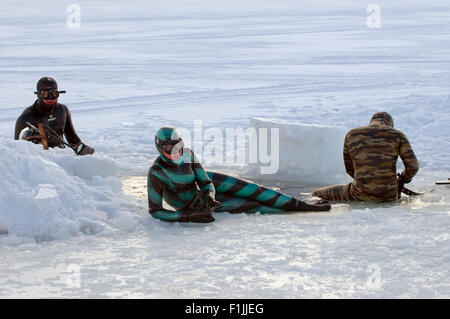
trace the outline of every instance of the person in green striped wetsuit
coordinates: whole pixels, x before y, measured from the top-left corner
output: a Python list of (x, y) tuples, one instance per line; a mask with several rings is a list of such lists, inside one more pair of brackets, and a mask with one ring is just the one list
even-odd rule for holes
[[(292, 197), (254, 183), (216, 172), (205, 171), (191, 150), (184, 146), (182, 138), (173, 127), (161, 127), (155, 137), (155, 144), (160, 156), (155, 160), (148, 173), (147, 184), (149, 211), (154, 218), (170, 222), (191, 222), (206, 223), (213, 222), (212, 212), (249, 213), (259, 212), (263, 214), (305, 211), (328, 211), (331, 207), (327, 201), (320, 201), (314, 204), (309, 204)], [(163, 208), (163, 199), (177, 211), (171, 211)]]

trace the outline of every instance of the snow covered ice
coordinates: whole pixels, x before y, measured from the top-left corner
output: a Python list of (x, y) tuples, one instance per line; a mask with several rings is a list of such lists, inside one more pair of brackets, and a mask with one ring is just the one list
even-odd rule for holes
[[(345, 127), (340, 126), (320, 125), (315, 125), (300, 123), (294, 121), (284, 120), (252, 118), (250, 122), (250, 127), (255, 129), (255, 133), (256, 137), (250, 142), (257, 143), (257, 138), (261, 138), (260, 129), (265, 129), (268, 133), (267, 141), (271, 140), (271, 133), (273, 128), (278, 129), (279, 141), (279, 153), (276, 177), (279, 180), (287, 182), (318, 183), (326, 183), (343, 182), (349, 179), (346, 175), (344, 164), (342, 158), (342, 153), (346, 131)], [(259, 162), (254, 164), (249, 163), (246, 174), (251, 176), (266, 177), (273, 178), (272, 174), (265, 173), (264, 169), (268, 165)]]
[[(67, 27), (67, 3), (51, 0), (44, 7), (29, 0), (3, 5), (0, 11), (0, 96), (0, 275), (1, 297), (291, 298), (356, 297), (449, 298), (450, 294), (450, 187), (433, 185), (435, 181), (450, 178), (450, 74), (450, 8), (447, 1), (376, 1), (381, 9), (381, 28), (369, 29), (367, 4), (359, 1), (233, 1), (221, 2), (200, 1), (77, 1), (81, 11), (80, 29)], [(195, 120), (202, 120), (203, 128), (239, 128), (278, 123), (282, 132), (313, 137), (292, 124), (341, 129), (335, 134), (319, 133), (335, 142), (350, 128), (367, 124), (372, 114), (387, 110), (410, 141), (422, 167), (409, 187), (416, 191), (435, 190), (417, 198), (406, 198), (391, 204), (337, 203), (329, 213), (273, 215), (215, 214), (216, 222), (208, 225), (166, 224), (148, 216), (146, 199), (123, 194), (121, 178), (145, 175), (156, 155), (153, 138), (158, 128), (167, 124), (192, 132)], [(70, 149), (43, 151), (39, 145), (12, 140), (15, 121), (25, 107), (33, 104), (35, 84), (41, 76), (53, 76), (67, 93), (59, 99), (70, 108), (79, 138), (96, 149), (94, 156), (75, 157)], [(313, 150), (329, 157), (330, 166), (312, 162), (324, 170), (313, 180), (284, 160), (280, 172), (300, 183), (313, 182), (323, 185), (337, 181), (348, 182), (347, 176), (338, 177), (342, 160), (338, 145), (321, 143)], [(204, 166), (257, 178), (248, 167), (227, 167), (210, 163)], [(295, 155), (301, 156), (305, 148), (288, 147)], [(328, 173), (336, 180), (323, 180)]]
[(10, 236), (14, 236), (16, 242), (22, 241), (26, 243), (47, 240), (68, 238), (74, 236), (78, 236), (82, 233), (90, 235), (111, 229), (120, 230), (123, 225), (122, 219), (128, 219), (137, 223), (138, 215), (131, 213), (134, 211), (133, 204), (122, 192), (122, 184), (118, 177), (117, 166), (114, 161), (103, 155), (99, 155), (95, 157), (74, 157), (72, 151), (56, 150), (52, 152), (45, 151), (41, 148), (23, 141), (19, 143), (0, 137), (2, 142), (0, 147), (3, 163), (0, 199), (2, 204), (0, 215), (1, 232), (10, 235), (0, 239), (3, 242), (10, 243)]

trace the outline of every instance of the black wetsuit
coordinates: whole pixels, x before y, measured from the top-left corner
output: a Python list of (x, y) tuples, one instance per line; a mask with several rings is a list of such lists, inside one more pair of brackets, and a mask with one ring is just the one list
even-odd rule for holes
[[(69, 143), (75, 146), (81, 144), (81, 140), (76, 133), (71, 119), (71, 115), (68, 107), (63, 104), (57, 103), (51, 107), (42, 104), (37, 99), (33, 105), (25, 109), (16, 122), (14, 138), (18, 141), (21, 131), (28, 126), (26, 126), (26, 121), (37, 127), (41, 123), (50, 127), (58, 134), (61, 139), (64, 135)], [(50, 135), (48, 138), (48, 147), (65, 146), (59, 141)]]

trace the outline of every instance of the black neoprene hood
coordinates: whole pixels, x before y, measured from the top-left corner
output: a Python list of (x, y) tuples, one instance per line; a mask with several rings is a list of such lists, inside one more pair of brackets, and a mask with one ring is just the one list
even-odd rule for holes
[(37, 92), (41, 92), (44, 89), (49, 87), (53, 88), (57, 90), (58, 88), (58, 86), (56, 80), (51, 77), (44, 77), (40, 79), (37, 84), (36, 87)]

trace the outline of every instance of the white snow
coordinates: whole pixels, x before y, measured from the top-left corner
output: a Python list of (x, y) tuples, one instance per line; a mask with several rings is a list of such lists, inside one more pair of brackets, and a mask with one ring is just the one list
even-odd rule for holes
[[(277, 150), (279, 154), (277, 166), (278, 170), (276, 174), (277, 179), (288, 182), (307, 183), (333, 183), (341, 181), (343, 183), (349, 179), (345, 174), (345, 168), (342, 155), (344, 140), (346, 132), (345, 127), (339, 126), (316, 125), (300, 123), (294, 121), (271, 119), (252, 118), (250, 122), (250, 127), (255, 129), (255, 134), (251, 143), (257, 143), (262, 138), (261, 129), (267, 130), (267, 144), (271, 141), (273, 129), (277, 130), (278, 142), (273, 144), (278, 146)], [(248, 166), (247, 176), (263, 177), (264, 167), (268, 167), (266, 164), (259, 162)]]
[(11, 236), (15, 239), (12, 243), (17, 244), (22, 240), (26, 242), (40, 242), (44, 240), (60, 239), (78, 236), (83, 233), (90, 235), (105, 232), (112, 232), (130, 228), (130, 223), (136, 223), (139, 218), (133, 205), (133, 200), (122, 194), (122, 184), (117, 175), (117, 164), (105, 155), (101, 154), (89, 157), (74, 157), (72, 151), (62, 150), (44, 151), (42, 147), (23, 141), (13, 141), (0, 136), (0, 150), (2, 157), (0, 203), (1, 201), (0, 218), (1, 232), (8, 235), (0, 239), (2, 243), (11, 244)]
[[(81, 29), (67, 28), (67, 1), (48, 0), (44, 7), (30, 0), (4, 4), (0, 11), (0, 154), (0, 297), (292, 298), (351, 297), (384, 298), (450, 298), (450, 187), (433, 185), (435, 181), (450, 178), (450, 93), (450, 33), (448, 0), (376, 1), (381, 9), (381, 29), (367, 28), (367, 4), (357, 0), (279, 1), (261, 0), (214, 2), (203, 0), (175, 1), (76, 1), (81, 9)], [(303, 184), (308, 169), (319, 169), (321, 178), (328, 174), (345, 183), (349, 178), (337, 176), (342, 165), (338, 142), (347, 129), (367, 124), (373, 112), (386, 111), (392, 115), (396, 126), (407, 135), (422, 167), (409, 188), (420, 191), (435, 189), (419, 198), (406, 198), (392, 204), (345, 203), (334, 205), (330, 213), (274, 215), (216, 214), (216, 222), (209, 225), (166, 224), (148, 217), (146, 200), (122, 194), (120, 177), (145, 174), (157, 154), (152, 141), (158, 127), (169, 124), (192, 133), (195, 120), (202, 120), (203, 129), (216, 129), (224, 134), (226, 129), (279, 124), (283, 134), (294, 133), (321, 142), (310, 150), (306, 144), (294, 155), (305, 156), (299, 165), (282, 157), (281, 173)], [(37, 144), (12, 141), (15, 120), (26, 106), (33, 104), (35, 84), (41, 76), (53, 76), (67, 93), (59, 99), (70, 108), (75, 127), (83, 141), (97, 150), (94, 156), (75, 157), (70, 150), (43, 151)], [(329, 157), (329, 164), (312, 161), (317, 153)], [(205, 168), (226, 170), (226, 166), (207, 162)], [(244, 175), (249, 167), (235, 167), (228, 171)], [(334, 127), (336, 135), (323, 132)], [(324, 185), (332, 181), (313, 180)]]

